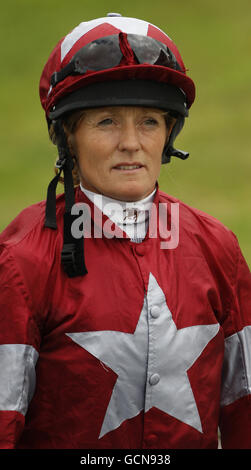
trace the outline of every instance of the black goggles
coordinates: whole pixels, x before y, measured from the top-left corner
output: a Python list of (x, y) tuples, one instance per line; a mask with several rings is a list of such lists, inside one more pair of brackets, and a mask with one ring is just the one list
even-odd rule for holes
[(88, 70), (93, 71), (99, 71), (112, 68), (119, 65), (124, 55), (122, 50), (126, 40), (121, 38), (126, 37), (134, 55), (134, 59), (140, 64), (145, 64), (157, 65), (167, 67), (175, 70), (182, 71), (173, 52), (164, 44), (148, 36), (133, 34), (127, 34), (121, 33), (104, 37), (96, 40), (83, 47), (74, 55), (69, 63), (62, 69), (58, 72), (54, 72), (51, 78), (51, 86), (53, 87), (70, 75), (84, 75)]

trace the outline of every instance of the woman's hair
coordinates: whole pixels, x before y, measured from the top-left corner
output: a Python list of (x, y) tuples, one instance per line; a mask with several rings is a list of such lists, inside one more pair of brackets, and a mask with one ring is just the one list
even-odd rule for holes
[[(84, 118), (86, 114), (86, 109), (81, 109), (83, 110), (78, 110), (71, 113), (63, 118), (63, 123), (64, 129), (67, 135), (70, 136), (74, 133)], [(76, 157), (72, 155), (74, 166), (72, 172), (74, 186), (79, 185), (80, 181), (77, 162)], [(163, 111), (163, 115), (165, 119), (166, 123), (167, 129), (175, 123), (176, 118), (167, 112)], [(57, 145), (57, 138), (54, 127), (52, 122), (49, 128), (49, 135), (50, 139), (54, 145)], [(64, 180), (63, 177), (60, 177), (59, 181), (63, 184)], [(55, 167), (55, 173), (57, 174), (59, 170)]]
[[(71, 113), (63, 118), (63, 124), (65, 132), (69, 136), (74, 133), (86, 114), (86, 110), (78, 110)], [(74, 166), (72, 170), (73, 182), (75, 186), (79, 185), (80, 181), (79, 176), (77, 161), (74, 155), (72, 155)], [(52, 122), (49, 128), (49, 135), (50, 139), (54, 145), (57, 145), (57, 138), (54, 127)], [(55, 165), (54, 169), (56, 174), (57, 174), (59, 170)], [(64, 182), (64, 178), (60, 177), (59, 181), (62, 183)]]

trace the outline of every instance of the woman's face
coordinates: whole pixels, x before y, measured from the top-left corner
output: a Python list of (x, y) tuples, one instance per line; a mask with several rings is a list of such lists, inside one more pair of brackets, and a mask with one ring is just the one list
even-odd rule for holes
[(128, 201), (134, 201), (142, 199), (151, 193), (154, 189), (160, 171), (163, 148), (172, 129), (167, 130), (165, 119), (162, 111), (157, 109), (138, 107), (106, 107), (87, 110), (71, 140), (72, 149), (77, 158), (80, 180), (83, 186), (88, 190), (116, 199)]

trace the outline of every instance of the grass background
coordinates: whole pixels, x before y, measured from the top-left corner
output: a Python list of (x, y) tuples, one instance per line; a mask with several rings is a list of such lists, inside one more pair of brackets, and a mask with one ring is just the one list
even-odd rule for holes
[(197, 97), (183, 130), (176, 142), (178, 148), (190, 151), (190, 158), (184, 162), (174, 158), (169, 165), (163, 166), (159, 182), (161, 189), (216, 217), (236, 233), (247, 262), (251, 267), (251, 203), (251, 167), (250, 108), (251, 62), (250, 58), (251, 42), (250, 26), (251, 22), (251, 0), (179, 0), (175, 2), (160, 0), (128, 0), (123, 4), (113, 0), (71, 0), (10, 0), (1, 5), (0, 33), (1, 47), (1, 72), (0, 76), (1, 96), (0, 231), (25, 207), (46, 197), (48, 181), (53, 175), (53, 164), (56, 157), (55, 149), (48, 139), (44, 114), (39, 102), (38, 85), (41, 72), (51, 50), (61, 38), (80, 22), (103, 16), (112, 11), (118, 11), (125, 16), (138, 17), (154, 23), (169, 34), (181, 51), (185, 64), (197, 87)]

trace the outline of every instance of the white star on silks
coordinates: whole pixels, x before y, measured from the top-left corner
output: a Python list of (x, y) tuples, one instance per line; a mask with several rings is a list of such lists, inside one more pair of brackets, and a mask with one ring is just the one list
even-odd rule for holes
[[(106, 412), (100, 433), (99, 439), (107, 433), (117, 428), (126, 420), (137, 416), (143, 409), (146, 413), (153, 406), (203, 433), (197, 406), (188, 377), (187, 372), (201, 354), (211, 339), (215, 337), (219, 330), (219, 323), (193, 326), (177, 329), (166, 301), (165, 295), (152, 274), (150, 274), (148, 290), (136, 329), (133, 334), (110, 330), (73, 333), (66, 333), (71, 339), (114, 371), (118, 375)], [(160, 310), (160, 316), (153, 318), (150, 313), (151, 308), (157, 306)], [(152, 374), (158, 374), (159, 381), (151, 386), (151, 378)], [(156, 341), (152, 345), (152, 337)]]

